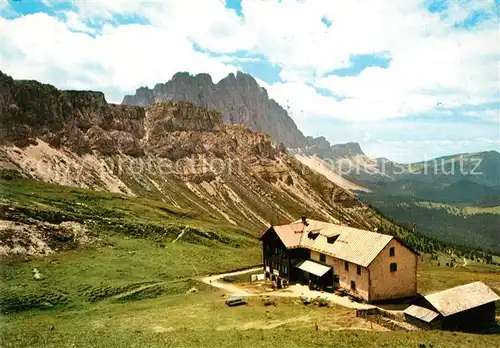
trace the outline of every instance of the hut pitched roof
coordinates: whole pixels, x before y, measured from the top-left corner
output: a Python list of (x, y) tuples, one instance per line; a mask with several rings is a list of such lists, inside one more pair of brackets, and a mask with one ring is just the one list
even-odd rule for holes
[(486, 285), (479, 281), (476, 282), (459, 286), (424, 296), (424, 297), (442, 316), (449, 316), (473, 308), (481, 306), (488, 303), (500, 300), (500, 297)]

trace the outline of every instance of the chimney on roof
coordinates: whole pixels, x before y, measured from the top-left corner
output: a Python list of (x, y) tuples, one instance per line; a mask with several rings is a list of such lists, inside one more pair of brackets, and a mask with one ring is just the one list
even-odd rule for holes
[(306, 216), (302, 216), (301, 220), (302, 218), (302, 223), (306, 226), (310, 225), (308, 224)]

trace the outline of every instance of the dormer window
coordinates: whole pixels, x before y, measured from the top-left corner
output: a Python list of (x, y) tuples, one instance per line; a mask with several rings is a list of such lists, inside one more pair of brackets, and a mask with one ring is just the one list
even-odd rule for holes
[(327, 237), (327, 243), (332, 244), (336, 241), (339, 236), (337, 235), (338, 236), (333, 236)]
[(308, 238), (314, 240), (318, 237), (319, 233), (320, 232), (309, 232), (308, 234)]

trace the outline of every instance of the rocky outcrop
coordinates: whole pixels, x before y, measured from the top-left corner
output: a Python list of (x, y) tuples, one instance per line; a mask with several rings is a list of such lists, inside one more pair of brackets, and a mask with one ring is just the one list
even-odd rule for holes
[(331, 145), (331, 149), (332, 157), (353, 157), (359, 155), (365, 155), (361, 149), (360, 144), (355, 142), (348, 142), (350, 143), (342, 144), (336, 144), (332, 146)]
[[(155, 104), (146, 108), (134, 106), (108, 104), (102, 93), (87, 91), (60, 91), (51, 86), (32, 81), (16, 81), (1, 73), (0, 78), (1, 103), (0, 126), (0, 143), (23, 147), (36, 144), (40, 140), (56, 148), (65, 148), (82, 155), (96, 151), (104, 155), (126, 154), (132, 156), (141, 156), (148, 153), (172, 159), (176, 159), (194, 154), (216, 153), (221, 156), (234, 149), (223, 144), (232, 144), (232, 137), (240, 137), (233, 132), (228, 132), (222, 122), (221, 114), (217, 111), (199, 107), (187, 101), (173, 101)], [(243, 138), (250, 133), (241, 130)], [(268, 139), (261, 133), (262, 139)]]
[(39, 83), (35, 81), (16, 81), (0, 72), (0, 143), (24, 146), (36, 143), (36, 139), (42, 139), (54, 147), (67, 147), (79, 153), (87, 153), (93, 149), (100, 149), (104, 152), (115, 153), (120, 150), (130, 151), (129, 147), (122, 149), (116, 147), (124, 142), (119, 142), (108, 133), (113, 131), (126, 132), (136, 139), (143, 137), (145, 112), (143, 108), (137, 107), (107, 104), (103, 93), (88, 91), (59, 91), (53, 86)]
[(235, 75), (231, 73), (225, 78), (214, 84), (209, 74), (199, 74), (193, 77), (187, 73), (176, 73), (171, 80), (163, 84), (158, 84), (152, 89), (143, 86), (137, 90), (135, 95), (128, 95), (124, 97), (123, 104), (145, 106), (164, 101), (186, 100), (203, 107), (220, 111), (224, 123), (247, 125), (253, 131), (270, 133), (277, 142), (282, 142), (289, 148), (303, 148), (306, 144), (306, 139), (286, 111), (277, 103), (268, 97), (267, 91), (259, 85), (252, 76), (239, 72)]
[[(352, 194), (313, 171), (306, 169), (267, 133), (255, 132), (245, 125), (224, 123), (224, 114), (214, 109), (205, 108), (183, 100), (173, 100), (153, 104), (147, 107), (108, 104), (102, 93), (86, 91), (60, 91), (51, 86), (32, 81), (16, 81), (0, 73), (1, 110), (0, 119), (0, 176), (11, 179), (19, 176), (64, 185), (77, 186), (129, 195), (148, 197), (178, 206), (200, 209), (210, 216), (259, 231), (268, 223), (274, 221), (290, 221), (305, 213), (312, 218), (342, 222), (357, 227), (372, 229), (381, 223), (380, 217), (367, 210)], [(202, 75), (197, 78), (202, 89), (212, 81), (208, 75)], [(191, 78), (179, 74), (181, 85), (194, 82)], [(235, 80), (246, 78), (233, 76)]]
[(350, 158), (359, 155), (364, 155), (359, 143), (354, 142), (350, 142), (345, 144), (338, 144), (332, 145), (327, 141), (325, 137), (319, 137), (315, 138), (308, 136), (307, 139), (307, 146), (303, 149), (298, 149), (296, 152), (303, 155), (310, 156), (317, 156), (323, 158), (331, 159), (344, 158)]
[(266, 90), (259, 86), (257, 82), (251, 75), (239, 72), (235, 75), (231, 74), (214, 84), (210, 75), (204, 73), (193, 76), (185, 72), (175, 74), (169, 82), (157, 84), (152, 90), (147, 87), (139, 87), (134, 95), (128, 95), (124, 97), (122, 104), (129, 105), (146, 106), (165, 101), (176, 101), (185, 100), (199, 106), (220, 111), (224, 124), (242, 124), (248, 126), (250, 130), (269, 133), (278, 143), (282, 143), (292, 152), (307, 155), (314, 155), (324, 158), (335, 158), (355, 154), (363, 154), (358, 143), (351, 143), (332, 146), (324, 137), (316, 137), (304, 136), (286, 110), (274, 100), (269, 98)]
[(57, 251), (70, 250), (82, 246), (89, 245), (97, 240), (96, 236), (88, 230), (84, 224), (72, 221), (65, 221), (58, 223), (43, 222), (26, 216), (22, 208), (12, 207), (8, 207), (0, 204), (0, 233), (0, 256), (11, 255), (45, 255), (53, 253)]

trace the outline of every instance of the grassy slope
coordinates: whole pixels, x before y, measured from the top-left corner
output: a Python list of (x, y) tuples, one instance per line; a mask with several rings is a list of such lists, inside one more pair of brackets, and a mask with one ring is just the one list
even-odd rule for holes
[(7, 204), (39, 211), (52, 211), (60, 212), (69, 218), (78, 219), (107, 220), (113, 223), (120, 221), (125, 223), (159, 225), (170, 225), (183, 226), (187, 224), (194, 227), (206, 227), (218, 230), (226, 230), (240, 232), (250, 232), (241, 227), (236, 227), (220, 221), (217, 217), (191, 209), (180, 208), (153, 200), (144, 198), (133, 198), (104, 192), (92, 191), (79, 188), (62, 186), (29, 180), (8, 180), (0, 179), (0, 204)]
[[(111, 194), (26, 181), (0, 181), (1, 203), (23, 212), (21, 218), (29, 217), (57, 222), (53, 220), (86, 221), (86, 225), (99, 239), (94, 245), (44, 257), (12, 257), (2, 259), (0, 294), (0, 306), (4, 313), (35, 308), (73, 308), (135, 290), (134, 296), (155, 296), (163, 294), (184, 292), (192, 286), (191, 277), (254, 265), (260, 263), (260, 250), (257, 239), (251, 236), (248, 231), (227, 225), (209, 216), (205, 216), (194, 211), (181, 209), (144, 199), (127, 198)], [(33, 279), (32, 268), (38, 268), (45, 279), (37, 281)], [(174, 239), (184, 230), (185, 226), (190, 226), (180, 239), (173, 244)]]
[(279, 299), (276, 306), (263, 307), (260, 298), (250, 299), (249, 306), (229, 308), (224, 305), (220, 292), (168, 296), (156, 299), (132, 302), (127, 305), (104, 303), (79, 311), (53, 312), (41, 312), (24, 315), (14, 315), (3, 319), (2, 346), (7, 347), (26, 347), (30, 346), (57, 347), (166, 347), (313, 347), (324, 346), (349, 347), (494, 347), (498, 340), (498, 335), (477, 335), (436, 331), (412, 333), (390, 332), (367, 332), (371, 325), (355, 317), (354, 311), (342, 307), (322, 308), (297, 304), (288, 299)]
[[(43, 218), (47, 211), (57, 212), (69, 219), (93, 216), (97, 223), (89, 225), (102, 238), (96, 245), (43, 257), (15, 258), (3, 259), (0, 269), (2, 309), (11, 308), (1, 319), (0, 339), (4, 347), (66, 347), (73, 346), (96, 347), (149, 346), (202, 347), (265, 346), (315, 347), (334, 343), (339, 347), (418, 347), (424, 344), (428, 347), (492, 347), (498, 339), (498, 335), (474, 335), (442, 332), (418, 333), (337, 331), (341, 328), (362, 329), (367, 324), (354, 317), (354, 312), (340, 307), (328, 308), (306, 307), (285, 299), (278, 301), (278, 307), (263, 307), (259, 299), (252, 300), (249, 307), (225, 308), (220, 292), (212, 292), (196, 280), (201, 275), (252, 265), (260, 262), (260, 249), (255, 239), (249, 236), (247, 231), (230, 226), (195, 211), (179, 209), (149, 200), (125, 198), (109, 194), (23, 181), (0, 181), (1, 204), (27, 208), (28, 214)], [(480, 279), (499, 291), (500, 273), (497, 268), (486, 269), (480, 264), (463, 269), (439, 267), (426, 260), (419, 271), (419, 289), (425, 293)], [(185, 225), (196, 226), (176, 243), (171, 242)], [(34, 281), (31, 270), (36, 267), (44, 274), (44, 280)], [(173, 233), (159, 233), (157, 226), (169, 226)], [(24, 311), (14, 304), (27, 305), (36, 310)], [(192, 295), (185, 292), (194, 286), (200, 291)], [(210, 233), (204, 237), (196, 233), (201, 230)], [(270, 326), (277, 326), (271, 330), (259, 330)]]
[[(450, 262), (451, 256), (440, 254), (437, 260), (431, 260), (430, 255), (424, 255), (424, 261), (419, 263), (418, 278), (418, 293), (427, 294), (452, 287), (469, 283), (475, 281), (482, 281), (489, 286), (495, 291), (500, 294), (500, 267), (498, 266), (467, 260), (467, 265), (463, 268), (463, 259), (457, 259), (455, 263), (458, 266), (451, 268), (446, 266), (446, 263)], [(439, 261), (440, 266), (436, 266)]]

